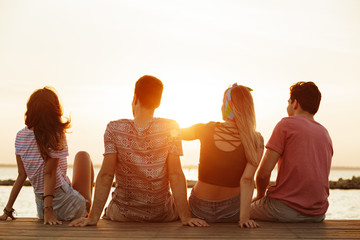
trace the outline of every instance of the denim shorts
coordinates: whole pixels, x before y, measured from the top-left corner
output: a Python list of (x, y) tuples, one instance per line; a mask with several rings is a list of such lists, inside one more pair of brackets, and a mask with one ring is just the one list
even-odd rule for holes
[[(77, 191), (73, 189), (71, 185), (64, 181), (64, 183), (59, 187), (55, 189), (53, 203), (53, 209), (54, 213), (58, 220), (65, 221), (69, 221), (81, 217), (85, 216), (87, 214), (86, 209), (86, 201), (84, 197)], [(44, 208), (43, 194), (35, 194), (35, 200), (36, 202), (38, 215), (40, 219), (44, 219), (43, 206)]]
[(211, 201), (198, 198), (195, 194), (193, 189), (189, 198), (189, 204), (191, 212), (193, 216), (204, 220), (210, 223), (221, 222), (239, 222), (240, 206), (240, 194), (228, 199), (223, 200), (219, 201)]
[(315, 216), (305, 215), (290, 207), (278, 199), (272, 198), (266, 195), (262, 198), (252, 203), (251, 205), (250, 218), (257, 220), (269, 221), (280, 222), (320, 222), (325, 219), (325, 215)]

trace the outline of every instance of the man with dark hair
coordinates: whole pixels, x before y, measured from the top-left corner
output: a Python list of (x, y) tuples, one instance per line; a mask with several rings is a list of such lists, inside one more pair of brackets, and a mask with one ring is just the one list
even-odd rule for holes
[[(299, 82), (291, 86), (287, 110), (289, 117), (283, 118), (276, 126), (266, 146), (267, 150), (260, 164), (256, 178), (257, 195), (251, 206), (251, 218), (261, 220), (269, 221), (292, 222), (319, 222), (324, 220), (326, 212), (328, 208), (329, 185), (328, 180), (333, 152), (332, 141), (327, 131), (324, 127), (314, 120), (314, 116), (318, 109), (321, 98), (321, 94), (316, 85), (312, 82)], [(278, 172), (275, 185), (268, 187), (271, 173), (276, 164), (278, 165)]]
[(163, 89), (163, 84), (160, 80), (153, 76), (147, 75), (145, 75), (138, 79), (138, 80), (135, 85), (135, 88), (134, 93), (141, 102), (144, 107), (151, 109), (155, 109), (159, 107), (160, 105)]
[(313, 115), (315, 115), (318, 110), (320, 104), (321, 98), (321, 94), (316, 85), (312, 82), (298, 82), (290, 87), (290, 99), (292, 104), (296, 99), (301, 105), (302, 110), (306, 111)]
[(206, 222), (200, 219), (192, 218), (187, 201), (186, 181), (181, 167), (180, 158), (182, 154), (182, 148), (178, 124), (173, 120), (153, 117), (155, 110), (160, 104), (163, 88), (162, 82), (154, 76), (145, 75), (136, 82), (132, 106), (134, 119), (122, 119), (110, 122), (107, 126), (104, 136), (105, 151), (102, 166), (96, 181), (94, 201), (88, 218), (83, 218), (72, 221), (69, 226), (77, 226), (96, 225), (99, 219), (106, 202), (115, 176), (116, 187), (112, 195), (112, 199), (105, 210), (104, 218), (115, 221), (164, 222), (174, 221), (180, 219), (183, 225), (196, 226), (207, 226)]

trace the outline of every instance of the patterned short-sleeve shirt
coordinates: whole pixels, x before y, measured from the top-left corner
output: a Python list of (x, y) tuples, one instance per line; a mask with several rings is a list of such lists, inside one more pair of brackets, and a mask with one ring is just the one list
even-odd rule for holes
[(173, 198), (170, 192), (168, 176), (167, 160), (168, 154), (182, 155), (182, 146), (180, 137), (178, 124), (173, 120), (158, 118), (154, 118), (143, 128), (136, 127), (134, 120), (124, 119), (110, 122), (107, 127), (104, 136), (105, 154), (117, 153), (117, 160), (115, 172), (116, 184), (116, 188), (113, 194), (113, 200), (119, 208), (121, 213), (129, 219), (140, 221), (160, 221), (167, 217), (167, 213), (172, 212), (174, 208)]

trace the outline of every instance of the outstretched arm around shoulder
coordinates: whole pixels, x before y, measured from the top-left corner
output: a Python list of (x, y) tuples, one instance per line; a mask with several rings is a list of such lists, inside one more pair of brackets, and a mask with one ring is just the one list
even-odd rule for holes
[(182, 128), (181, 131), (181, 139), (184, 140), (189, 141), (199, 139), (199, 133), (204, 129), (205, 125), (206, 124), (199, 123), (187, 128)]

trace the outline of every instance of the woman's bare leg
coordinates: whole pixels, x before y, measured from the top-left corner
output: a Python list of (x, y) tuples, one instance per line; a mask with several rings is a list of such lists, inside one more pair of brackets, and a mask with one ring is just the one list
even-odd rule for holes
[(87, 152), (83, 151), (81, 151), (76, 154), (74, 161), (73, 169), (72, 186), (72, 187), (80, 193), (87, 200), (86, 207), (88, 212), (89, 212), (92, 202), (92, 194), (94, 178), (94, 171), (92, 162), (90, 156)]

